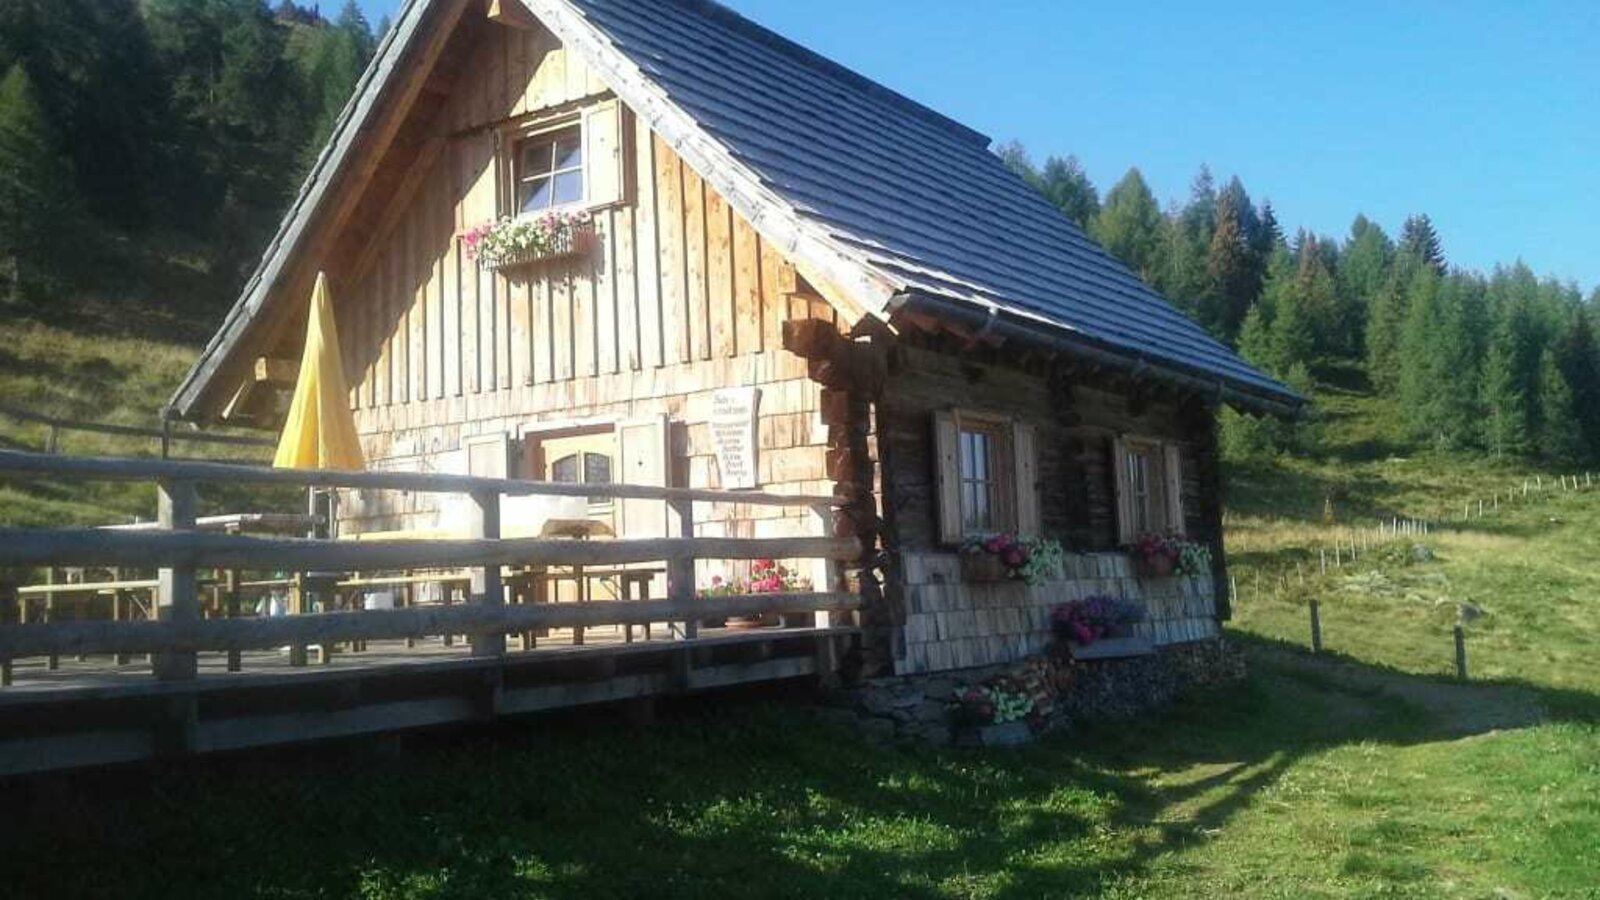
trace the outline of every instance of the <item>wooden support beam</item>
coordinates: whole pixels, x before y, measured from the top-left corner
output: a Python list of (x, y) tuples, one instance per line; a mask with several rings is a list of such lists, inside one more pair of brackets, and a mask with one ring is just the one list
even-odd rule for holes
[[(471, 529), (473, 538), (481, 540), (496, 540), (500, 537), (501, 519), (500, 494), (492, 492), (478, 492), (471, 495), (472, 504)], [(500, 565), (478, 566), (472, 570), (469, 602), (474, 606), (496, 608), (504, 604), (504, 594)], [(505, 654), (505, 635), (501, 633), (479, 634), (472, 642), (472, 655), (482, 657), (499, 657)]]
[(520, 0), (489, 0), (487, 19), (503, 26), (520, 30), (532, 30), (539, 27), (539, 22)]
[[(175, 565), (159, 569), (156, 602), (156, 616), (162, 621), (181, 625), (200, 621), (199, 598), (195, 564), (191, 561), (186, 564)], [(198, 494), (193, 482), (163, 482), (158, 485), (158, 519), (163, 528), (175, 530), (193, 530), (198, 510)], [(194, 651), (157, 652), (152, 658), (152, 668), (157, 680), (168, 681), (192, 680), (197, 674), (197, 660)]]

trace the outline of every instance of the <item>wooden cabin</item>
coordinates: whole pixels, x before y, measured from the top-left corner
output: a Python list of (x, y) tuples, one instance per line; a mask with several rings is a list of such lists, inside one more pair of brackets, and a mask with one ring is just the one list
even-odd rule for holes
[[(851, 581), (863, 595), (867, 658), (873, 671), (928, 672), (1016, 660), (1045, 644), (1050, 605), (1099, 591), (1141, 598), (1151, 611), (1142, 633), (1156, 645), (1212, 638), (1228, 613), (1216, 420), (1223, 403), (1257, 414), (1293, 415), (1301, 399), (1207, 335), (1005, 168), (984, 136), (706, 0), (408, 0), (244, 293), (170, 404), (173, 418), (275, 427), (297, 367), (311, 285), (321, 270), (333, 286), (351, 403), (372, 469), (829, 494), (841, 499), (834, 530), (868, 542)], [(957, 549), (970, 536), (991, 531), (1057, 536), (1069, 550), (1062, 578), (1044, 585), (964, 582)], [(485, 222), (582, 214), (593, 229), (566, 252), (500, 266), (472, 256), (469, 235)], [(342, 532), (450, 529), (454, 511), (431, 496), (349, 493), (339, 505)], [(1212, 578), (1138, 578), (1122, 548), (1141, 532), (1182, 532), (1215, 548)], [(802, 511), (697, 503), (696, 534), (765, 537), (814, 534), (818, 521)], [(673, 527), (658, 504), (594, 500), (578, 510), (628, 537), (662, 535)]]

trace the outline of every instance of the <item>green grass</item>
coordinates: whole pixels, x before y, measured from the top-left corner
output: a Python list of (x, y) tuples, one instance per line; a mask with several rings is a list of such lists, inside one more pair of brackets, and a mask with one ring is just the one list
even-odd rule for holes
[[(1234, 467), (1230, 483), (1229, 551), (1241, 589), (1232, 630), (1251, 660), (1249, 681), (1228, 691), (1188, 696), (1173, 710), (1133, 723), (1097, 726), (1015, 752), (877, 746), (826, 724), (796, 694), (729, 695), (674, 704), (654, 728), (628, 727), (605, 711), (519, 720), (488, 729), (410, 737), (399, 754), (367, 742), (0, 783), (0, 896), (364, 898), (578, 897), (1251, 898), (1600, 898), (1600, 616), (1600, 491), (1547, 495), (1423, 538), (1435, 558), (1418, 562), (1408, 541), (1323, 574), (1312, 571), (1319, 549), (1380, 517), (1438, 514), (1532, 474), (1519, 467), (1465, 456), (1403, 453), (1383, 441), (1384, 406), (1350, 391), (1331, 394), (1321, 455)], [(1451, 628), (1464, 601), (1486, 612), (1467, 626), (1473, 682), (1453, 681)], [(1308, 598), (1321, 600), (1328, 653), (1315, 658), (1306, 651)], [(82, 502), (66, 488), (55, 503)]]
[[(0, 318), (0, 404), (66, 420), (150, 428), (158, 427), (161, 409), (199, 352), (194, 347), (139, 337), (113, 337), (82, 330), (81, 324), (70, 329), (17, 317)], [(0, 524), (16, 527), (77, 524), (94, 525), (154, 517), (156, 493), (152, 484), (66, 481), (50, 479), (0, 480)], [(58, 451), (69, 454), (153, 456), (160, 450), (156, 439), (63, 431), (58, 438)], [(47, 426), (17, 422), (0, 413), (0, 448), (37, 451), (46, 448)], [(209, 511), (284, 499), (215, 485), (203, 494)], [(209, 458), (262, 460), (265, 449), (181, 443), (174, 445), (180, 454)]]

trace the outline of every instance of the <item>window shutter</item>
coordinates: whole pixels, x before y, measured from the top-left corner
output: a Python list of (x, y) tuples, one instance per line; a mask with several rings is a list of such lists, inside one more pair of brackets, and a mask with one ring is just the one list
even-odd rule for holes
[(1041, 524), (1037, 468), (1036, 439), (1034, 427), (1029, 423), (1018, 422), (1013, 425), (1012, 444), (1014, 459), (1013, 469), (1016, 498), (1016, 531), (1022, 535), (1037, 536), (1041, 529)]
[(959, 460), (959, 426), (955, 413), (948, 411), (936, 411), (933, 415), (936, 490), (940, 540), (947, 544), (959, 544), (964, 538), (960, 499)]
[(1176, 443), (1166, 443), (1164, 447), (1165, 458), (1164, 463), (1165, 491), (1167, 506), (1168, 529), (1181, 535), (1186, 532), (1182, 499), (1182, 469), (1181, 448)]
[(585, 173), (589, 206), (599, 206), (617, 203), (623, 199), (624, 172), (623, 161), (623, 136), (621, 124), (621, 108), (618, 102), (613, 100), (588, 109), (583, 113), (583, 138), (585, 150)]
[(1119, 543), (1131, 544), (1135, 538), (1134, 530), (1133, 499), (1128, 470), (1128, 450), (1125, 439), (1119, 436), (1112, 440), (1112, 465), (1116, 515)]

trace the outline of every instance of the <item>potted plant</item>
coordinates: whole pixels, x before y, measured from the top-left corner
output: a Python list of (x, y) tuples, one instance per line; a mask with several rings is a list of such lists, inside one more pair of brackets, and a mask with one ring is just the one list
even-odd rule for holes
[(1026, 686), (1013, 677), (999, 676), (982, 684), (967, 686), (954, 696), (949, 712), (951, 723), (961, 743), (982, 746), (1003, 746), (1024, 743), (1032, 738), (1032, 730), (1027, 721), (1036, 714), (1036, 703)]
[(1180, 547), (1177, 540), (1158, 534), (1146, 533), (1138, 536), (1130, 548), (1130, 553), (1140, 574), (1145, 577), (1168, 577), (1172, 575), (1180, 559)]
[(541, 216), (507, 217), (475, 226), (462, 234), (461, 239), (467, 257), (490, 269), (502, 270), (526, 266), (545, 261), (578, 256), (588, 253), (594, 245), (595, 235), (593, 221), (587, 212), (569, 213), (552, 212)]
[(989, 583), (1007, 580), (1020, 580), (1030, 585), (1038, 585), (1054, 577), (1059, 577), (1063, 553), (1062, 545), (1054, 539), (1023, 538), (1010, 534), (997, 534), (971, 538), (962, 547), (961, 560), (963, 580), (972, 583)]
[(1107, 595), (1093, 595), (1056, 606), (1051, 613), (1052, 628), (1059, 639), (1081, 646), (1089, 646), (1101, 639), (1131, 636), (1132, 626), (1144, 620), (1146, 613), (1145, 608), (1137, 602)]
[[(700, 591), (698, 596), (707, 597), (797, 593), (811, 591), (810, 582), (799, 577), (786, 566), (781, 565), (772, 559), (764, 558), (754, 561), (749, 581), (739, 579), (725, 580), (719, 575), (711, 577), (711, 586)], [(759, 615), (729, 617), (725, 623), (727, 628), (745, 630), (780, 625), (781, 617), (776, 613), (767, 613)]]
[(1179, 557), (1173, 573), (1183, 577), (1194, 578), (1208, 575), (1212, 572), (1213, 559), (1210, 546), (1204, 543), (1185, 539), (1179, 542)]

